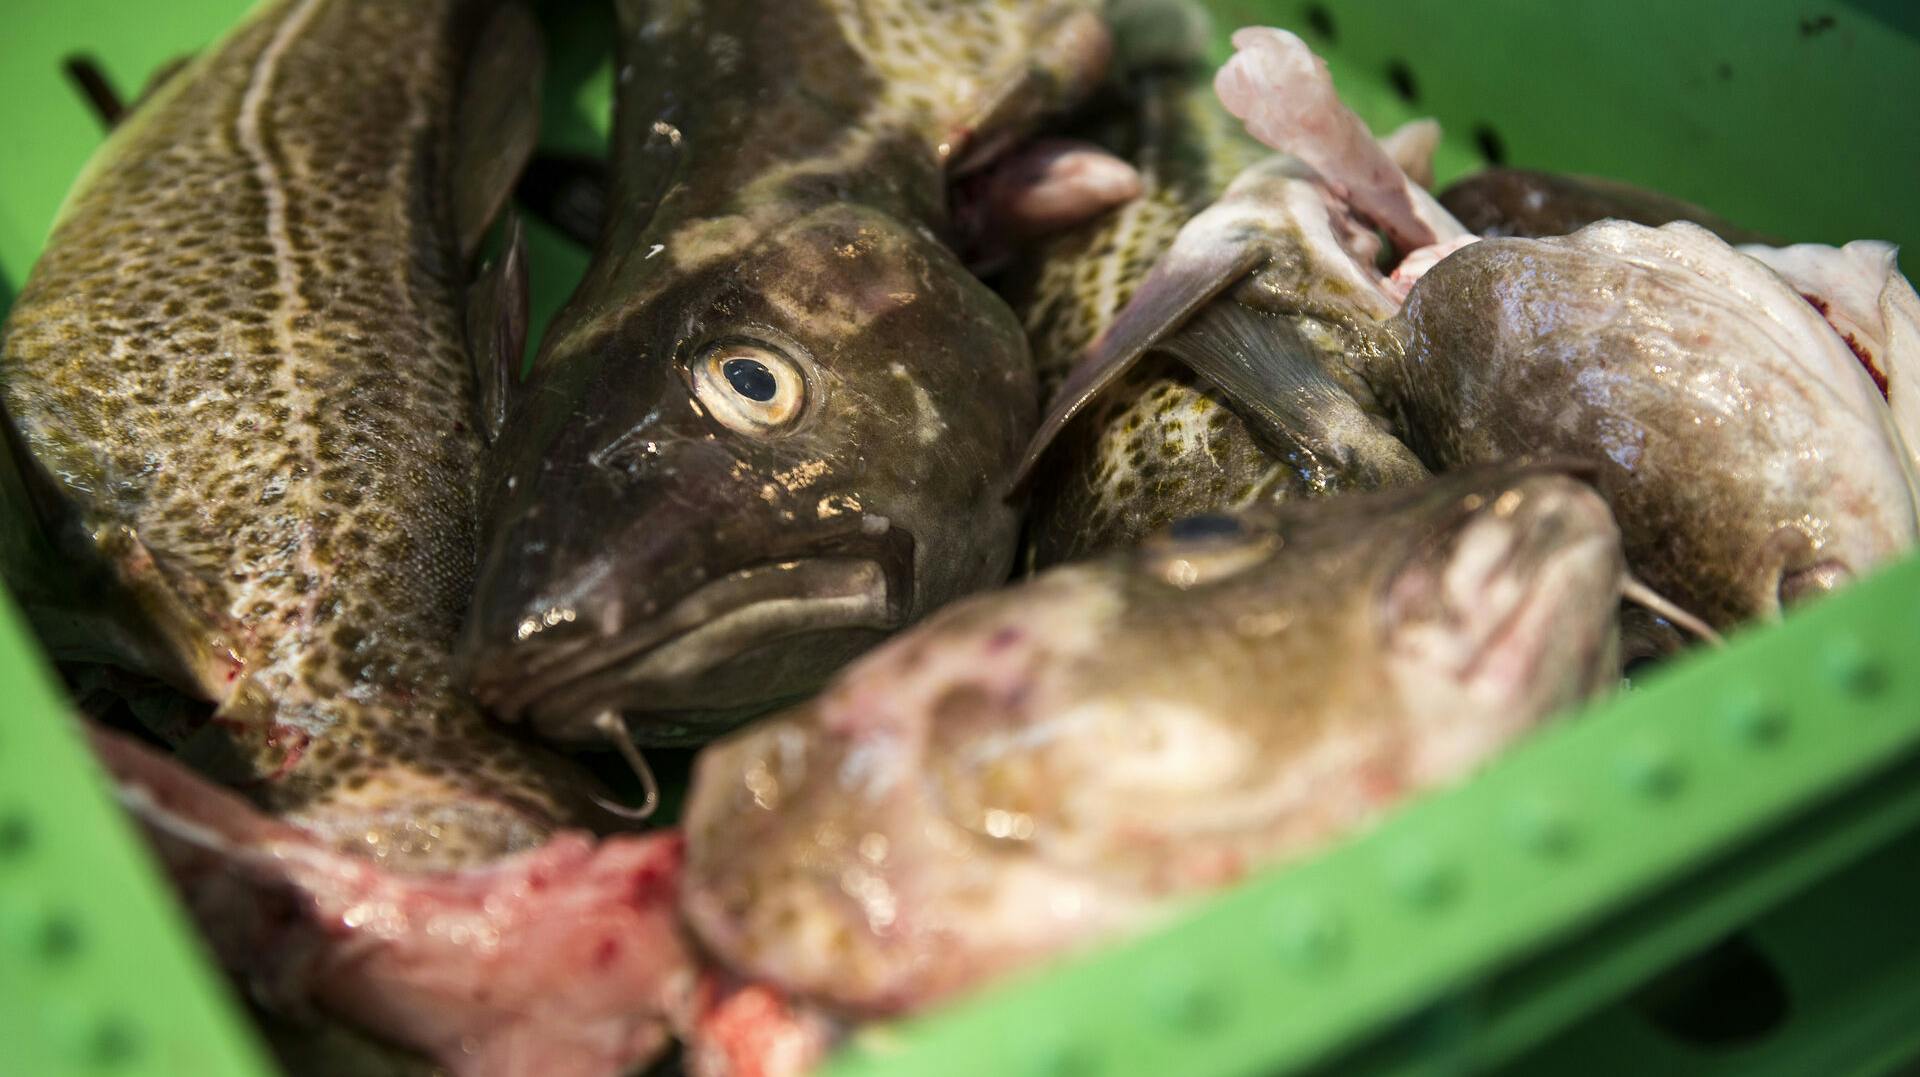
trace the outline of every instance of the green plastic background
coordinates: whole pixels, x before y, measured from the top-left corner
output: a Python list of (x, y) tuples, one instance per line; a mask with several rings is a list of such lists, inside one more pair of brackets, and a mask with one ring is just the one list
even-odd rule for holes
[[(1364, 837), (1175, 915), (1158, 934), (1026, 977), (923, 1020), (865, 1031), (835, 1063), (835, 1074), (1230, 1075), (1312, 1071), (1788, 1074), (1880, 1072), (1920, 1048), (1920, 691), (1920, 559), (1719, 653), (1684, 664), (1612, 704), (1533, 739), (1463, 788), (1412, 805)], [(1428, 113), (1448, 124), (1442, 179), (1476, 167), (1492, 141), (1509, 161), (1646, 181), (1793, 240), (1920, 239), (1920, 7), (1897, 0), (1570, 4), (1515, 0), (1290, 3), (1220, 0), (1221, 23), (1267, 22), (1301, 28), (1329, 58), (1344, 92), (1378, 128)], [(48, 675), (9, 607), (0, 610), (0, 1075), (266, 1073), (256, 1040), (86, 758)], [(70, 180), (100, 138), (99, 126), (57, 70), (60, 57), (84, 50), (130, 95), (158, 63), (211, 41), (245, 9), (238, 0), (11, 0), (0, 36), (0, 307), (12, 299)], [(1710, 1049), (1661, 1033), (1638, 1006), (1615, 1003), (1657, 971), (1737, 928), (1786, 982), (1787, 1019), (1756, 1040)], [(545, 137), (551, 146), (592, 151), (600, 143), (608, 97), (605, 14), (597, 4), (560, 0), (546, 5), (554, 56)], [(557, 307), (584, 263), (583, 254), (537, 228), (532, 243), (538, 317)]]

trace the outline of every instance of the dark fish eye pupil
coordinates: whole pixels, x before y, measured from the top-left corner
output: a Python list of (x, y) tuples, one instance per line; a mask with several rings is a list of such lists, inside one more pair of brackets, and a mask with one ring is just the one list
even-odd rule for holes
[(1220, 514), (1202, 514), (1181, 519), (1174, 522), (1168, 528), (1168, 536), (1177, 541), (1186, 541), (1213, 538), (1233, 537), (1242, 534), (1242, 524), (1236, 517)]
[(761, 362), (746, 358), (733, 358), (724, 362), (722, 372), (734, 390), (744, 397), (759, 402), (766, 402), (773, 399), (777, 390), (777, 381), (772, 372)]

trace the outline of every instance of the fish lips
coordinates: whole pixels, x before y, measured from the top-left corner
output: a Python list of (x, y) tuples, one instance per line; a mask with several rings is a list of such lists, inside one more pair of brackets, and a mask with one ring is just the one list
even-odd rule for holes
[(875, 514), (850, 519), (847, 527), (707, 579), (676, 596), (662, 596), (645, 619), (594, 621), (561, 609), (521, 620), (511, 640), (467, 647), (471, 691), (478, 701), (503, 718), (528, 720), (544, 737), (582, 743), (605, 740), (594, 719), (610, 711), (628, 716), (633, 739), (642, 744), (693, 743), (813, 690), (838, 668), (907, 622), (912, 606), (914, 543), (912, 534)]

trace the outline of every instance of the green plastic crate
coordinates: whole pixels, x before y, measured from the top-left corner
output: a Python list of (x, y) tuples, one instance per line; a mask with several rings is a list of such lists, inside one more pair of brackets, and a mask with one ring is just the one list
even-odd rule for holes
[[(1050, 1075), (1517, 1072), (1815, 1074), (1885, 1072), (1920, 1048), (1920, 667), (1920, 557), (1716, 654), (1686, 662), (1599, 710), (1533, 738), (1463, 788), (1413, 804), (1362, 838), (1210, 900), (1161, 933), (1028, 976), (924, 1019), (865, 1031), (834, 1061), (834, 1074)], [(1329, 58), (1344, 92), (1378, 127), (1433, 113), (1450, 131), (1439, 162), (1443, 180), (1487, 159), (1608, 174), (1656, 185), (1795, 240), (1920, 239), (1920, 7), (1901, 0), (1558, 3), (1218, 0), (1222, 25), (1265, 22), (1299, 28)], [(262, 1050), (65, 721), (54, 682), (10, 608), (0, 606), (0, 1075), (269, 1073)], [(87, 53), (130, 95), (160, 62), (212, 40), (245, 9), (241, 0), (9, 0), (0, 36), (0, 309), (25, 275), (66, 187), (102, 133), (59, 67), (69, 54)], [(548, 3), (552, 64), (546, 140), (555, 148), (596, 149), (607, 112), (606, 14), (594, 3)], [(581, 251), (535, 230), (536, 313), (551, 313), (585, 264)], [(1737, 932), (1739, 962), (1685, 960)]]

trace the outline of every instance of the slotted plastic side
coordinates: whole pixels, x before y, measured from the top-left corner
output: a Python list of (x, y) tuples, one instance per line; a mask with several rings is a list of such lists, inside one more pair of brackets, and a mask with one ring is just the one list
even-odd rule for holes
[[(1253, 1075), (1328, 1069), (1362, 1073), (1465, 1071), (1796, 1074), (1876, 1071), (1912, 1054), (1920, 1037), (1920, 929), (1908, 923), (1920, 855), (1920, 675), (1906, 659), (1920, 648), (1919, 559), (1527, 743), (1467, 787), (1410, 806), (1362, 839), (1193, 907), (1159, 933), (1009, 984), (938, 1015), (862, 1033), (832, 1068), (839, 1074)], [(1378, 128), (1430, 113), (1447, 124), (1443, 179), (1489, 159), (1607, 174), (1654, 184), (1791, 239), (1919, 238), (1920, 16), (1898, 1), (1552, 4), (1513, 0), (1415, 4), (1397, 0), (1218, 0), (1220, 22), (1293, 26), (1328, 56), (1343, 90)], [(0, 1074), (265, 1074), (253, 1035), (68, 727), (49, 676), (9, 606), (0, 604)], [(184, 0), (131, 7), (122, 0), (17, 1), (0, 38), (0, 124), (11, 149), (0, 175), (0, 309), (20, 286), (66, 188), (102, 132), (59, 69), (63, 57), (89, 54), (129, 98), (158, 64), (213, 40), (247, 7), (241, 0)], [(1658, 1016), (1647, 978), (1732, 933), (1780, 980), (1788, 1006), (1732, 1042)], [(604, 4), (549, 0), (548, 144), (575, 152), (598, 147), (610, 98)], [(584, 266), (584, 253), (538, 228), (532, 236), (537, 313), (555, 310)]]

